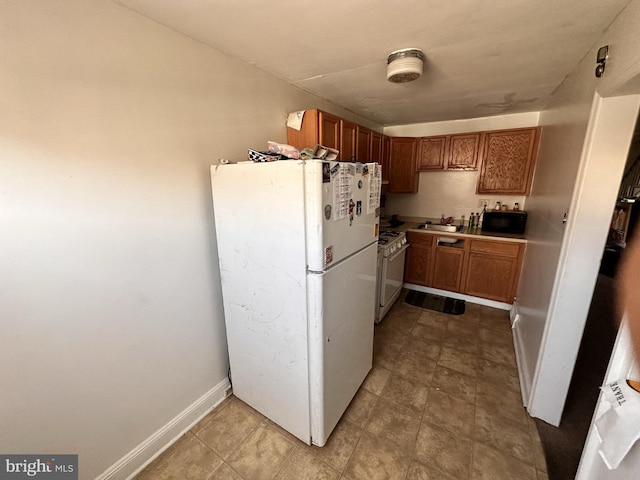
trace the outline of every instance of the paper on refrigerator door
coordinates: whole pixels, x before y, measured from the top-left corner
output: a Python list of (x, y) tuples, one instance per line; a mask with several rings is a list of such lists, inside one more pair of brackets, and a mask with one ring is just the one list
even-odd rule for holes
[(381, 168), (379, 164), (375, 163), (372, 169), (370, 169), (368, 176), (369, 180), (368, 185), (368, 193), (367, 214), (372, 214), (380, 207), (381, 181)]
[(355, 168), (353, 164), (347, 163), (338, 163), (332, 168), (333, 186), (334, 220), (338, 220), (346, 218), (349, 212), (349, 206), (353, 201), (353, 195), (355, 180)]

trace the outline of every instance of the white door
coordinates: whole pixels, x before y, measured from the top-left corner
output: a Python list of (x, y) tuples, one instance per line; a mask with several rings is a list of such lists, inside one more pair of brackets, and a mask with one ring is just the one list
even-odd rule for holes
[(373, 163), (361, 164), (342, 162), (326, 162), (313, 160), (305, 162), (305, 184), (307, 231), (307, 254), (309, 269), (313, 271), (321, 271), (378, 240), (379, 204), (381, 182), (377, 165)]
[[(622, 424), (614, 425), (623, 431), (614, 429), (610, 431), (598, 432), (594, 424), (595, 419), (599, 419), (610, 406), (601, 391), (598, 399), (583, 451), (576, 477), (576, 480), (625, 480), (638, 478), (638, 473), (640, 469), (640, 442), (635, 442), (628, 450), (630, 437), (623, 435), (636, 432), (637, 419), (640, 414), (637, 404), (626, 412), (629, 416), (628, 424), (629, 431)], [(612, 353), (606, 375), (603, 381), (604, 386), (619, 380), (631, 379), (635, 380), (640, 379), (640, 366), (635, 358), (634, 349), (627, 325), (628, 319), (625, 318), (620, 328)], [(617, 468), (610, 470), (606, 465), (599, 451), (603, 446), (602, 442), (617, 445), (621, 452), (626, 452)], [(610, 461), (615, 459), (609, 456)], [(633, 405), (630, 401), (627, 405)], [(623, 443), (625, 437), (627, 443)]]
[(322, 447), (365, 378), (372, 366), (377, 256), (377, 244), (373, 244), (325, 272), (308, 276), (309, 292), (309, 328), (310, 355), (309, 359), (310, 381), (312, 442)]

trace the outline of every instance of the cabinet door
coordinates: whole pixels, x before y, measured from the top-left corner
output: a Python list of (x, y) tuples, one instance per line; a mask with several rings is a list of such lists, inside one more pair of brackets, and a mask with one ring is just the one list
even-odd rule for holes
[(370, 155), (370, 161), (375, 162), (381, 165), (383, 164), (383, 135), (379, 133), (373, 131), (371, 132)]
[(512, 257), (506, 257), (469, 252), (465, 293), (469, 295), (510, 303), (513, 301), (512, 284), (513, 276), (515, 272), (517, 259)]
[(425, 286), (429, 286), (430, 271), (432, 263), (432, 256), (433, 236), (414, 232), (407, 232), (407, 240), (410, 246), (406, 251), (404, 278), (404, 282)]
[(356, 154), (356, 140), (357, 126), (355, 123), (344, 120), (340, 120), (341, 127), (340, 154), (339, 158), (343, 161), (354, 161)]
[(482, 150), (482, 163), (477, 190), (478, 194), (501, 194), (528, 195), (530, 192), (537, 151), (540, 127), (517, 129), (489, 132), (485, 134)]
[(477, 167), (477, 163), (480, 143), (481, 133), (477, 133), (454, 135), (449, 137), (446, 168), (450, 170), (475, 170)]
[(446, 151), (446, 136), (439, 136), (435, 137), (423, 137), (419, 139), (417, 168), (419, 171), (434, 170), (441, 170), (444, 168)]
[(383, 136), (383, 145), (382, 164), (381, 162), (382, 168), (382, 183), (389, 183), (389, 176), (390, 154), (390, 138), (387, 136)]
[(467, 264), (464, 293), (470, 295), (509, 303), (513, 302), (517, 288), (524, 245), (519, 243), (509, 242), (483, 241), (472, 240)]
[(459, 292), (461, 282), (465, 251), (461, 248), (446, 246), (437, 246), (435, 250), (434, 267), (432, 286), (436, 288), (450, 291)]
[(287, 143), (300, 150), (307, 148), (313, 148), (316, 144), (320, 143), (319, 130), (319, 119), (321, 112), (315, 109), (305, 111), (300, 130), (289, 127), (287, 127)]
[(356, 161), (364, 163), (371, 162), (371, 144), (372, 132), (370, 129), (357, 125), (357, 148)]
[(389, 193), (416, 193), (418, 190), (418, 178), (416, 170), (416, 138), (412, 137), (392, 137), (390, 141), (390, 147), (389, 184)]
[(319, 143), (324, 146), (338, 150), (340, 149), (340, 119), (333, 115), (320, 111), (319, 114)]

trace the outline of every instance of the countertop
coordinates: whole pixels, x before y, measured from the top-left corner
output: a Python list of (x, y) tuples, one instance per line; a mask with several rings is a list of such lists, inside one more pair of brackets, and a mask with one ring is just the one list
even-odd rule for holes
[[(388, 230), (402, 232), (410, 231), (427, 233), (440, 236), (448, 236), (470, 238), (483, 238), (500, 241), (507, 241), (523, 243), (527, 243), (526, 236), (521, 234), (506, 234), (490, 232), (482, 232), (480, 228), (470, 228), (466, 226), (461, 230), (456, 232), (446, 232), (426, 229), (417, 227), (425, 224), (425, 220), (417, 221), (419, 220), (399, 217), (399, 220), (404, 222), (404, 224), (395, 228), (385, 226), (385, 221), (381, 222), (380, 230)], [(433, 224), (439, 224), (439, 221), (432, 221)]]

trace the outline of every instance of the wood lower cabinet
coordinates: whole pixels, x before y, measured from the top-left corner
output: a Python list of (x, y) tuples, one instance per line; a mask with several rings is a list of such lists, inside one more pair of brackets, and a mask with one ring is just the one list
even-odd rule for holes
[(417, 139), (414, 137), (391, 137), (390, 141), (389, 166), (389, 193), (416, 193), (418, 190), (418, 174), (416, 170), (416, 155)]
[(500, 194), (529, 195), (532, 181), (540, 134), (540, 127), (504, 130), (485, 133), (482, 145), (482, 163), (479, 176), (477, 190), (477, 194)]
[(429, 286), (432, 262), (432, 256), (434, 240), (434, 236), (429, 234), (414, 232), (407, 232), (407, 240), (409, 247), (406, 252), (405, 261), (404, 282), (425, 286)]
[(512, 303), (516, 295), (524, 247), (522, 243), (481, 240), (471, 240), (467, 262), (466, 276), (463, 293), (470, 295), (508, 303)]
[(439, 234), (410, 231), (406, 234), (409, 245), (406, 256), (405, 265), (404, 282), (454, 292), (458, 292), (477, 297), (508, 303), (512, 303), (516, 295), (525, 246), (523, 242), (477, 239), (470, 237), (459, 237), (459, 242), (453, 245), (438, 244)]
[(462, 273), (465, 257), (465, 251), (463, 247), (458, 246), (436, 245), (435, 249), (433, 278), (431, 284), (432, 287), (455, 292), (459, 292), (462, 278)]

